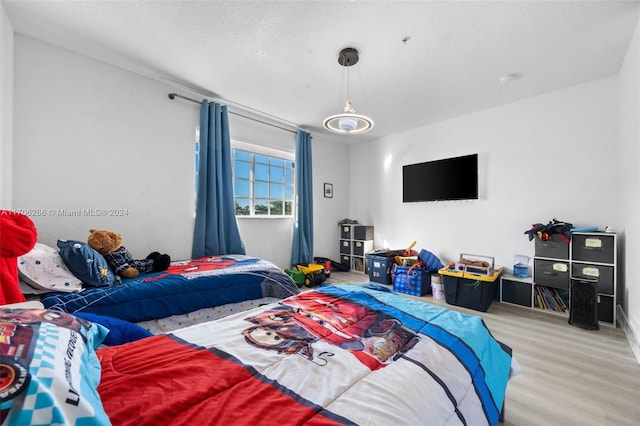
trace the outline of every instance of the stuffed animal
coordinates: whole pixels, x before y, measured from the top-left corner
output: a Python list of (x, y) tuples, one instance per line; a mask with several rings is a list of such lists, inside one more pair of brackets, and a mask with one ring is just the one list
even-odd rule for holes
[(108, 230), (100, 230), (90, 229), (90, 234), (87, 241), (88, 245), (103, 255), (105, 259), (115, 274), (124, 278), (134, 278), (141, 274), (167, 270), (171, 261), (169, 254), (161, 254), (158, 252), (151, 252), (145, 259), (139, 260), (135, 260), (132, 255), (122, 244), (122, 237), (119, 233)]
[(37, 231), (34, 223), (29, 217), (21, 213), (7, 210), (0, 210), (0, 305), (23, 302), (26, 300), (19, 287), (18, 270), (18, 257), (28, 253), (33, 248), (37, 241)]

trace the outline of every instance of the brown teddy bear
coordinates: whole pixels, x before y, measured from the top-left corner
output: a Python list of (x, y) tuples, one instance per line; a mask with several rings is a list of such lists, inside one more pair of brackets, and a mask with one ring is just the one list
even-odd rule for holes
[(169, 254), (161, 254), (158, 252), (153, 252), (142, 260), (134, 260), (131, 254), (122, 244), (122, 238), (121, 234), (108, 230), (100, 230), (90, 229), (90, 234), (87, 241), (88, 245), (103, 255), (108, 264), (116, 275), (126, 278), (134, 278), (141, 274), (166, 270), (169, 266), (171, 261)]

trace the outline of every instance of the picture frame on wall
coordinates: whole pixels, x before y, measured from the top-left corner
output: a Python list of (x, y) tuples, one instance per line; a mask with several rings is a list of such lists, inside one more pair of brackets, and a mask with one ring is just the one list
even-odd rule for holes
[(324, 197), (327, 198), (333, 198), (333, 184), (329, 183), (324, 183)]

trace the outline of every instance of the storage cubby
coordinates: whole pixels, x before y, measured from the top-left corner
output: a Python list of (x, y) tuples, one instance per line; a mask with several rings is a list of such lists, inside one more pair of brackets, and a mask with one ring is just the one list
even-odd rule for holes
[(508, 275), (504, 275), (501, 277), (500, 288), (500, 302), (508, 303), (530, 308), (533, 306), (533, 281), (529, 278), (520, 278)]
[(356, 224), (341, 224), (339, 233), (340, 255), (341, 263), (348, 266), (350, 270), (367, 273), (365, 258), (366, 253), (373, 251), (373, 226), (368, 226)]
[(597, 308), (597, 318), (601, 324), (616, 326), (617, 284), (617, 235), (612, 233), (593, 232), (589, 233), (573, 233), (570, 252), (571, 256), (571, 274), (573, 282), (590, 281), (594, 283)]
[[(536, 239), (533, 263), (533, 276), (525, 279), (503, 274), (500, 284), (500, 301), (524, 307), (563, 315), (569, 318), (571, 313), (571, 302), (578, 300), (583, 304), (587, 298), (583, 297), (578, 298), (572, 297), (572, 288), (587, 281), (592, 282), (596, 292), (597, 318), (600, 324), (616, 326), (617, 248), (617, 234), (600, 232), (574, 232), (569, 244), (555, 234), (549, 242)], [(576, 306), (584, 317), (585, 306)], [(574, 321), (575, 313), (570, 319)]]
[(559, 288), (540, 285), (534, 285), (534, 298), (533, 305), (534, 309), (538, 309), (563, 314), (568, 314), (570, 302), (569, 297), (569, 288)]

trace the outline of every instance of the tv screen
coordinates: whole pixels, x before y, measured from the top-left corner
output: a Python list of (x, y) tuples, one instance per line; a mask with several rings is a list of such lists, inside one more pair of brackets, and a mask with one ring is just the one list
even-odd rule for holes
[(403, 166), (403, 202), (436, 201), (478, 199), (478, 169), (477, 154), (469, 155), (408, 165)]

